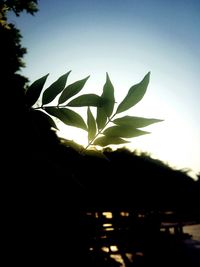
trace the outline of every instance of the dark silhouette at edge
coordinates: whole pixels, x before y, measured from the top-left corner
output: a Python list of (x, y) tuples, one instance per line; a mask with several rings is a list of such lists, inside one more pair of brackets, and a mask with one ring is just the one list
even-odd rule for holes
[[(0, 25), (0, 34), (2, 42), (0, 43), (1, 61), (3, 67), (1, 71), (1, 90), (3, 102), (3, 136), (1, 140), (2, 146), (3, 199), (5, 240), (4, 247), (8, 252), (7, 262), (20, 263), (23, 267), (32, 264), (53, 264), (60, 265), (64, 263), (74, 266), (82, 265), (93, 266), (119, 266), (110, 256), (101, 250), (101, 241), (98, 237), (102, 230), (100, 220), (96, 220), (94, 216), (87, 216), (96, 212), (100, 214), (104, 211), (111, 211), (115, 219), (113, 221), (116, 230), (121, 228), (108, 238), (108, 242), (114, 240), (123, 253), (131, 248), (147, 255), (132, 262), (126, 261), (127, 266), (146, 266), (151, 262), (160, 267), (162, 255), (166, 260), (167, 252), (171, 253), (169, 259), (163, 266), (168, 266), (173, 257), (176, 263), (184, 263), (184, 249), (177, 238), (173, 240), (170, 235), (160, 235), (160, 215), (167, 211), (173, 211), (179, 221), (192, 220), (199, 222), (199, 180), (195, 183), (187, 174), (172, 169), (159, 161), (154, 160), (149, 157), (138, 156), (131, 152), (124, 149), (120, 149), (114, 152), (104, 149), (105, 158), (99, 158), (94, 156), (82, 155), (70, 146), (67, 141), (60, 140), (52, 129), (42, 112), (27, 107), (24, 97), (28, 79), (17, 73), (23, 65), (21, 60), (26, 51), (21, 45), (21, 38), (20, 31), (13, 25), (8, 23), (3, 8), (9, 1), (0, 2), (1, 17), (4, 21)], [(18, 15), (23, 9), (31, 13), (36, 12), (36, 6), (30, 7), (27, 3), (37, 3), (37, 1), (18, 1), (23, 4), (14, 6), (14, 10)], [(122, 210), (129, 213), (132, 220), (128, 220), (128, 227), (119, 215)], [(158, 255), (151, 255), (153, 247), (158, 249)], [(99, 249), (93, 250), (96, 245)]]

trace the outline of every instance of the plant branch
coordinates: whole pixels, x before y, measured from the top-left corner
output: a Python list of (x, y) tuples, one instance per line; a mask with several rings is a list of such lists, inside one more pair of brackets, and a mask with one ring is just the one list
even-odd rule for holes
[(108, 120), (103, 128), (99, 130), (95, 136), (94, 137), (83, 150), (83, 151), (87, 150), (88, 147), (93, 144), (93, 143), (98, 136), (98, 135), (102, 133), (102, 132), (106, 127), (112, 120), (116, 114), (115, 112), (109, 119), (108, 117)]
[(37, 110), (38, 109), (45, 109), (46, 107), (50, 107), (53, 108), (51, 107), (56, 108), (62, 108), (67, 106), (65, 105), (55, 105), (57, 106), (54, 105), (52, 106), (41, 106), (33, 108), (33, 109)]

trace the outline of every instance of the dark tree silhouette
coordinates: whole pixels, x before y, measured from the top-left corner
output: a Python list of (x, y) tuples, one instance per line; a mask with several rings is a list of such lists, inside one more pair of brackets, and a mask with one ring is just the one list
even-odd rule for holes
[(18, 17), (23, 10), (33, 15), (37, 10), (37, 1), (22, 1), (0, 1), (0, 32), (1, 40), (0, 44), (1, 70), (1, 94), (4, 106), (3, 116), (4, 128), (4, 138), (3, 140), (6, 144), (4, 152), (5, 164), (7, 163), (11, 164), (14, 168), (6, 168), (6, 172), (8, 176), (11, 176), (14, 171), (15, 177), (18, 173), (20, 177), (27, 175), (29, 169), (30, 173), (30, 164), (35, 165), (45, 158), (45, 152), (47, 156), (52, 143), (53, 144), (57, 142), (56, 134), (51, 129), (51, 127), (43, 113), (39, 112), (27, 107), (25, 100), (25, 92), (28, 79), (19, 73), (20, 69), (24, 66), (23, 57), (26, 52), (26, 48), (22, 47), (21, 41), (22, 37), (19, 28), (18, 30), (14, 24), (8, 22), (7, 15), (9, 11), (13, 11)]
[[(67, 210), (67, 205), (64, 209), (65, 203), (69, 202), (68, 196), (70, 189), (62, 185), (64, 182), (62, 168), (56, 159), (59, 148), (58, 138), (51, 128), (43, 113), (27, 108), (24, 99), (25, 87), (28, 80), (17, 72), (24, 66), (22, 59), (26, 51), (21, 45), (21, 35), (19, 30), (15, 26), (7, 21), (7, 12), (12, 9), (18, 16), (23, 9), (29, 13), (33, 14), (37, 11), (36, 1), (0, 1), (0, 28), (1, 78), (1, 95), (5, 106), (3, 114), (4, 118), (4, 137), (0, 140), (3, 145), (2, 156), (3, 160), (2, 169), (5, 184), (4, 191), (5, 223), (7, 231), (7, 241), (15, 262), (24, 265), (31, 264), (38, 261), (47, 258), (47, 262), (59, 261), (59, 254), (67, 251), (70, 246), (74, 247), (71, 237), (75, 232), (70, 233), (66, 216)], [(78, 211), (72, 220), (68, 218), (70, 226), (78, 229), (79, 220), (76, 219), (79, 217)], [(74, 251), (71, 248), (69, 255)], [(66, 240), (71, 240), (66, 244)]]

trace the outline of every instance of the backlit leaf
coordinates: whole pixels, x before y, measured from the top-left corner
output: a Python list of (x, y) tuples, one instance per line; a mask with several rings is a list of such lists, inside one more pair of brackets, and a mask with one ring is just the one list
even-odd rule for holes
[(59, 130), (56, 124), (52, 118), (44, 112), (39, 110), (34, 110), (34, 114), (38, 122), (40, 121), (42, 121), (40, 122), (44, 124), (45, 120), (49, 125), (49, 126), (55, 129)]
[(73, 96), (80, 92), (81, 90), (84, 86), (89, 77), (89, 76), (84, 79), (77, 81), (69, 85), (65, 88), (60, 96), (58, 103), (61, 104), (63, 103)]
[(26, 92), (25, 99), (26, 97), (26, 102), (29, 106), (33, 106), (36, 102), (38, 99), (40, 95), (47, 78), (49, 74), (46, 75), (37, 80), (33, 82), (27, 90)]
[(67, 125), (68, 125), (80, 128), (84, 130), (87, 130), (87, 127), (84, 121), (81, 116), (77, 113), (69, 109), (65, 108), (47, 107), (45, 107), (45, 111), (49, 114), (54, 116), (61, 120), (61, 121)]
[(44, 105), (49, 103), (54, 100), (57, 95), (64, 89), (67, 79), (71, 71), (69, 71), (69, 72), (65, 74), (60, 77), (44, 91), (42, 98), (42, 104)]
[(107, 146), (111, 144), (121, 144), (128, 143), (130, 142), (119, 137), (105, 136), (103, 136), (98, 138), (94, 141), (93, 145), (94, 144), (95, 145), (103, 146), (101, 147)]
[(105, 125), (107, 121), (107, 116), (103, 107), (97, 107), (97, 116), (96, 120), (97, 124), (99, 130), (103, 128)]
[(118, 137), (129, 138), (136, 137), (142, 135), (150, 133), (148, 132), (137, 129), (134, 127), (126, 126), (122, 125), (120, 126), (113, 126), (109, 128), (106, 129), (103, 133), (104, 135), (109, 136)]
[(92, 113), (89, 107), (88, 106), (87, 113), (87, 117), (88, 133), (88, 141), (92, 140), (95, 137), (96, 133), (96, 122)]
[(103, 92), (101, 96), (102, 100), (102, 106), (97, 108), (97, 123), (98, 129), (102, 129), (105, 125), (107, 121), (107, 118), (110, 117), (113, 111), (115, 101), (114, 94), (114, 88), (111, 82), (108, 74), (106, 74), (106, 82), (103, 88)]
[(108, 73), (106, 75), (106, 82), (103, 88), (103, 92), (101, 98), (102, 96), (102, 107), (103, 107), (105, 111), (107, 116), (108, 116), (109, 118), (113, 111), (115, 101), (114, 94), (114, 88), (110, 80)]
[(97, 96), (99, 95), (93, 94), (85, 94), (83, 95), (82, 95), (74, 99), (67, 104), (67, 106), (75, 107), (92, 106), (96, 106), (94, 107), (100, 106), (102, 105), (101, 97)]
[(156, 119), (150, 118), (137, 117), (131, 116), (126, 116), (119, 118), (112, 121), (114, 123), (118, 125), (123, 125), (131, 127), (140, 128), (145, 127), (151, 124), (163, 121), (163, 120)]
[(149, 84), (150, 72), (146, 74), (146, 75), (141, 82), (133, 86), (129, 89), (128, 93), (121, 103), (119, 105), (117, 109), (116, 113), (120, 113), (134, 106), (135, 105), (142, 99), (146, 92), (148, 84)]

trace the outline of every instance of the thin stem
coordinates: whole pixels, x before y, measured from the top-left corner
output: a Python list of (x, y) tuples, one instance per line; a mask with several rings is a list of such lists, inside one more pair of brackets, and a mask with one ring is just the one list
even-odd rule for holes
[(102, 132), (105, 128), (112, 120), (116, 114), (115, 112), (112, 116), (113, 117), (108, 118), (108, 120), (103, 128), (99, 130), (92, 140), (88, 143), (88, 144), (84, 149), (84, 151), (87, 150), (88, 147), (93, 144), (94, 140), (96, 139), (98, 135), (102, 133)]
[(43, 109), (43, 107), (41, 106), (39, 107), (32, 108), (36, 110), (39, 109)]
[[(80, 151), (80, 153), (82, 153), (87, 150), (90, 145), (92, 145), (95, 140), (98, 136), (98, 135), (102, 133), (102, 132), (106, 127), (112, 120), (116, 114), (115, 112), (109, 119), (108, 117), (108, 120), (102, 129), (99, 130), (94, 137), (90, 142), (88, 142), (87, 146)], [(44, 105), (34, 108), (35, 110), (40, 109), (44, 109), (45, 111), (45, 107), (61, 108), (66, 106), (67, 105), (60, 106), (62, 105), (52, 106), (42, 106)]]
[(55, 106), (41, 106), (33, 108), (34, 109), (45, 109), (45, 107), (50, 107), (53, 108), (51, 107), (56, 108), (62, 108), (66, 106), (67, 105), (57, 105)]

